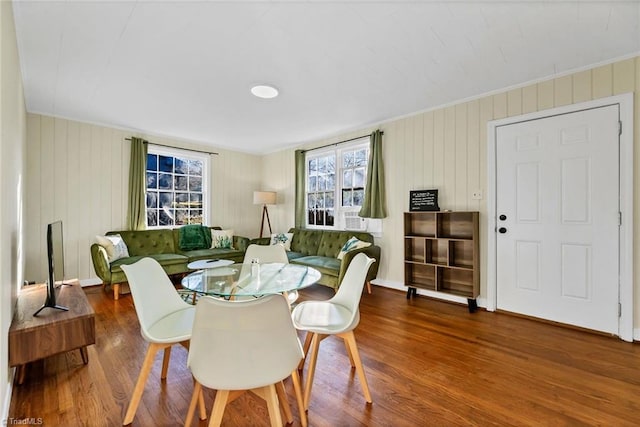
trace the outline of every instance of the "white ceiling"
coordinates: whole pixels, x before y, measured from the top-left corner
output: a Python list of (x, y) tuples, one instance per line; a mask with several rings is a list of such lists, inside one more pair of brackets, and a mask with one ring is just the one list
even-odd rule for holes
[[(640, 52), (640, 3), (636, 1), (389, 1), (285, 1), (281, 2), (165, 1), (13, 1), (27, 111), (200, 142), (208, 145), (259, 154), (331, 136), (480, 94)], [(252, 97), (250, 87), (266, 82), (280, 89), (280, 97), (269, 100)]]

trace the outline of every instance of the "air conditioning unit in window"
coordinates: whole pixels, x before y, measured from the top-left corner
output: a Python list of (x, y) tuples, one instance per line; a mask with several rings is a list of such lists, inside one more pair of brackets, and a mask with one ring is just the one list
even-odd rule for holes
[(343, 212), (344, 226), (345, 230), (362, 231), (367, 231), (367, 220), (358, 216), (358, 211), (351, 211), (349, 212)]

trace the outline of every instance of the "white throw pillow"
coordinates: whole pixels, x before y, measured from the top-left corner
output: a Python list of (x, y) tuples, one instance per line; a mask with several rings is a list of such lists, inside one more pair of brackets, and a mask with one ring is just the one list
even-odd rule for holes
[(337, 259), (342, 260), (347, 252), (353, 250), (367, 247), (372, 245), (371, 243), (362, 241), (353, 236), (345, 243), (338, 254)]
[(211, 248), (214, 249), (218, 248), (225, 249), (233, 249), (233, 229), (225, 230), (218, 230), (212, 229), (211, 232), (212, 240), (212, 244)]
[(113, 235), (101, 236), (96, 236), (97, 243), (105, 249), (107, 253), (108, 259), (110, 263), (116, 260), (123, 258), (129, 257), (128, 247), (122, 238), (118, 233)]
[(277, 233), (275, 234), (271, 234), (271, 243), (269, 244), (274, 245), (279, 244), (283, 245), (286, 251), (290, 251), (291, 249), (291, 242), (293, 237), (293, 233)]

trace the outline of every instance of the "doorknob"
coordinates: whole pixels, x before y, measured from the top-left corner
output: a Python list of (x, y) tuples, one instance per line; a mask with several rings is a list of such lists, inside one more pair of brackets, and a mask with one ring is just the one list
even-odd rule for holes
[(507, 232), (507, 229), (504, 227), (500, 227), (498, 230), (499, 233), (503, 234)]
[(502, 213), (499, 217), (499, 220), (504, 221), (507, 219), (507, 216), (503, 214)]

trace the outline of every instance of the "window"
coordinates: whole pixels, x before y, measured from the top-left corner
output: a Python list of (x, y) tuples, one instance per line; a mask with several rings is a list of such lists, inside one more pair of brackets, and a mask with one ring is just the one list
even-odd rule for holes
[(347, 146), (329, 148), (327, 150), (308, 152), (306, 158), (306, 170), (307, 183), (306, 194), (307, 226), (312, 227), (342, 229), (346, 228), (345, 219), (348, 214), (357, 214), (363, 204), (369, 152), (369, 146), (368, 137), (358, 140)]
[(208, 156), (193, 152), (154, 146), (148, 147), (146, 178), (146, 215), (148, 228), (177, 226), (188, 224), (203, 224), (207, 215), (206, 192), (209, 163)]

